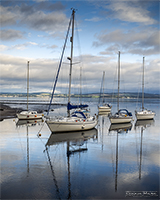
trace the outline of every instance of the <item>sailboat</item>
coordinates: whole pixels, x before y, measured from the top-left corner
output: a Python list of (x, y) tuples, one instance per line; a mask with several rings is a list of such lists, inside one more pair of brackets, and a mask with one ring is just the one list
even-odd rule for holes
[(37, 111), (29, 111), (28, 106), (29, 89), (29, 60), (27, 63), (27, 111), (23, 111), (19, 113), (17, 113), (17, 116), (19, 120), (29, 120), (38, 119), (42, 119), (43, 115), (44, 114), (37, 113)]
[(100, 94), (99, 102), (98, 111), (101, 112), (110, 112), (112, 107), (110, 104), (106, 103), (105, 104), (104, 97), (104, 85), (105, 71), (103, 73), (102, 83), (102, 87), (101, 88), (103, 87), (102, 104), (103, 105), (100, 105), (101, 93), (100, 91)]
[(142, 120), (153, 119), (155, 115), (155, 112), (148, 110), (144, 108), (144, 61), (145, 57), (143, 57), (143, 67), (142, 82), (142, 110), (140, 111), (135, 111), (135, 113), (137, 120)]
[[(66, 37), (62, 52), (62, 53), (58, 69), (55, 81), (53, 88), (53, 92), (52, 93), (50, 102), (47, 114), (47, 118), (46, 123), (51, 131), (52, 132), (68, 132), (75, 131), (88, 130), (92, 129), (96, 126), (98, 122), (97, 117), (96, 115), (92, 116), (90, 116), (90, 114), (83, 111), (84, 108), (88, 107), (88, 105), (84, 104), (75, 105), (71, 104), (71, 99), (70, 101), (71, 95), (71, 80), (73, 60), (73, 48), (74, 28), (74, 23), (75, 13), (75, 9), (72, 9), (72, 12), (70, 20)], [(56, 86), (58, 79), (59, 74), (64, 53), (68, 37), (70, 29), (71, 23), (72, 25), (72, 34), (70, 39), (71, 45), (71, 56), (67, 58), (70, 62), (69, 82), (69, 90), (68, 99), (67, 110), (68, 116), (66, 117), (61, 117), (53, 119), (49, 118), (48, 116), (50, 108), (53, 98)], [(72, 109), (74, 109), (76, 110), (71, 113), (71, 111)]]
[(117, 111), (114, 115), (110, 114), (109, 117), (111, 124), (127, 123), (131, 122), (132, 120), (132, 113), (130, 112), (126, 109), (119, 109), (119, 96), (120, 80), (120, 52), (119, 50), (118, 59), (118, 90), (117, 105)]

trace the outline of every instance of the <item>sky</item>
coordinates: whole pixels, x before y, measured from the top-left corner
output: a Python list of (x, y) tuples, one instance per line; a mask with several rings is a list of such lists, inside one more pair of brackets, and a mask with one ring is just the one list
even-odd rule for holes
[[(129, 92), (141, 92), (142, 71), (143, 57), (145, 57), (145, 92), (150, 93), (160, 93), (160, 17), (160, 4), (158, 0), (130, 0), (115, 0), (95, 1), (91, 0), (79, 1), (70, 1), (66, 0), (60, 1), (35, 0), (31, 1), (13, 1), (1, 0), (0, 11), (1, 24), (0, 63), (0, 76), (1, 88), (0, 92), (12, 92), (25, 93), (27, 89), (27, 61), (30, 61), (29, 69), (29, 85), (30, 93), (37, 92), (51, 92), (59, 64), (62, 51), (72, 11), (71, 8), (76, 8), (75, 19), (74, 45), (72, 79), (72, 93), (79, 93), (81, 84), (82, 93), (92, 93), (100, 91), (103, 71), (105, 71), (105, 81), (104, 88), (105, 92), (115, 92), (117, 89), (117, 83), (118, 51), (120, 51), (120, 91)], [(68, 93), (69, 63), (67, 59), (70, 55), (70, 41), (68, 39), (63, 61), (56, 89), (56, 93)]]

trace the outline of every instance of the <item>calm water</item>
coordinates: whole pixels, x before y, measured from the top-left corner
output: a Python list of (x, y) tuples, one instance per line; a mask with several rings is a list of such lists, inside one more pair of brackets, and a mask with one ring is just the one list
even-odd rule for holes
[[(156, 115), (154, 120), (144, 121), (138, 122), (134, 119), (133, 123), (126, 126), (111, 126), (107, 115), (100, 115), (98, 125), (94, 130), (78, 132), (58, 134), (52, 134), (44, 122), (40, 121), (21, 122), (16, 119), (8, 119), (0, 122), (0, 127), (1, 131), (0, 135), (1, 161), (1, 199), (159, 199), (160, 161), (160, 107), (159, 100), (147, 100), (146, 107), (156, 111)], [(134, 113), (136, 105), (136, 101), (127, 101), (120, 102), (120, 107), (126, 107)], [(90, 100), (91, 113), (97, 113), (97, 102)], [(64, 114), (66, 110), (64, 107), (55, 110), (55, 115)], [(113, 111), (116, 111), (116, 103), (113, 102)], [(39, 132), (42, 136), (37, 136)]]

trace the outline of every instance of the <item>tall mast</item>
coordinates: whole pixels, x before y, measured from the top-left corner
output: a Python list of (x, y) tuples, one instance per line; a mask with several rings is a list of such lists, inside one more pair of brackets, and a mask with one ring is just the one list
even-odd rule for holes
[(53, 88), (52, 95), (51, 96), (50, 103), (48, 108), (47, 115), (49, 114), (50, 109), (54, 94), (56, 86), (58, 79), (61, 66), (63, 58), (63, 57), (65, 50), (66, 46), (69, 33), (72, 19), (72, 17), (71, 15), (71, 19), (70, 19), (68, 28), (65, 41), (63, 48), (61, 57), (58, 69), (55, 81)]
[[(103, 91), (103, 98), (104, 96), (104, 81), (105, 71), (103, 71), (103, 74), (101, 84), (100, 93), (99, 100), (99, 104), (100, 106), (100, 102), (102, 94), (102, 89)], [(103, 103), (103, 100), (102, 101)]]
[(82, 104), (82, 67), (80, 67), (80, 104)]
[(115, 178), (115, 190), (117, 193), (118, 182), (117, 184), (118, 176), (118, 132), (117, 130), (117, 134), (116, 145), (116, 165)]
[(28, 124), (27, 127), (27, 171), (29, 177), (29, 139), (28, 128)]
[(102, 101), (104, 104), (104, 81), (105, 75), (105, 71), (103, 71), (103, 97)]
[(29, 62), (28, 60), (27, 67), (27, 112), (28, 110), (28, 105), (29, 91)]
[[(70, 103), (71, 91), (71, 79), (72, 69), (72, 65), (73, 61), (72, 63), (73, 59), (72, 61), (73, 57), (73, 45), (74, 31), (74, 21), (75, 9), (73, 9), (72, 12), (72, 35), (70, 39), (71, 45), (71, 57), (67, 59), (71, 60), (70, 61), (70, 66), (69, 81), (69, 90), (68, 103)], [(70, 116), (70, 111), (68, 111), (68, 115)]]
[(142, 159), (142, 141), (143, 137), (142, 139), (143, 135), (143, 127), (141, 127), (141, 139), (140, 152), (140, 160), (139, 173), (139, 179), (141, 179), (141, 173)]
[(144, 108), (144, 61), (145, 57), (143, 57), (143, 69), (142, 82), (142, 111)]
[(119, 95), (120, 81), (120, 50), (118, 53), (118, 90), (117, 103), (117, 112), (119, 109)]

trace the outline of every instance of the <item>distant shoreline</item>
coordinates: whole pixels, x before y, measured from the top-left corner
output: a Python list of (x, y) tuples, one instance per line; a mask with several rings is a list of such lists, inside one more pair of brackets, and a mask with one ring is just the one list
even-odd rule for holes
[[(27, 97), (27, 94), (25, 93), (0, 93), (0, 97), (7, 98), (12, 98), (16, 97), (23, 98)], [(137, 93), (121, 92), (119, 95), (120, 98), (127, 98), (125, 99), (134, 98), (140, 98), (142, 97), (141, 93)], [(100, 94), (98, 93), (93, 93), (89, 94), (82, 94), (81, 96), (78, 94), (71, 94), (71, 97), (76, 98), (99, 98)], [(29, 97), (42, 98), (50, 98), (51, 96), (51, 94), (49, 93), (39, 92), (41, 93), (31, 93), (30, 92)], [(156, 94), (146, 93), (144, 94), (144, 98), (160, 98), (160, 94)], [(113, 93), (105, 93), (104, 96), (106, 98), (117, 98), (117, 93), (111, 94)], [(55, 98), (66, 98), (69, 96), (66, 94), (54, 94)]]

